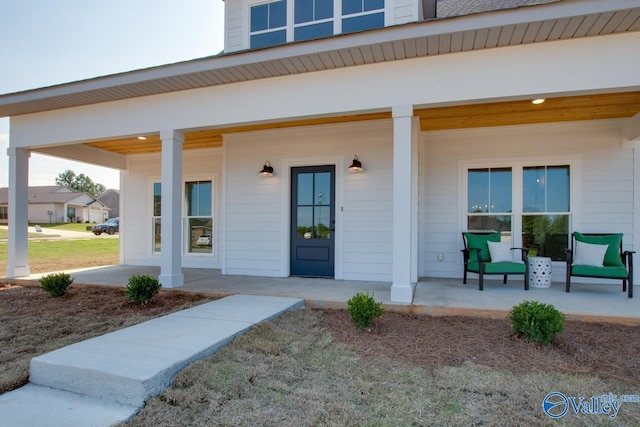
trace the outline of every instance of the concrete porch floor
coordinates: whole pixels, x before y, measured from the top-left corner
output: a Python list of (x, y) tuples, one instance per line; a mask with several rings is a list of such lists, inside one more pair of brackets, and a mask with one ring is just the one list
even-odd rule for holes
[[(499, 281), (485, 281), (484, 291), (479, 291), (476, 280), (472, 279), (464, 286), (461, 279), (423, 278), (417, 284), (412, 304), (391, 303), (390, 298), (390, 283), (363, 281), (347, 281), (327, 279), (291, 277), (281, 278), (222, 275), (219, 269), (196, 269), (184, 268), (184, 286), (174, 289), (179, 291), (209, 293), (218, 296), (237, 294), (279, 296), (302, 298), (309, 308), (345, 308), (347, 300), (358, 292), (373, 293), (376, 301), (381, 301), (387, 310), (430, 315), (471, 315), (498, 318), (504, 318), (510, 309), (524, 300), (534, 300), (553, 305), (570, 319), (611, 322), (640, 325), (640, 294), (632, 299), (627, 298), (626, 292), (621, 292), (621, 282), (612, 282), (606, 285), (573, 283), (571, 293), (564, 292), (564, 283), (556, 282), (549, 288), (532, 288), (524, 292), (522, 280), (510, 280), (506, 286)], [(117, 286), (124, 287), (133, 274), (147, 274), (157, 278), (160, 272), (159, 267), (119, 265), (68, 271), (78, 284)], [(36, 282), (43, 274), (35, 274), (26, 278), (7, 280), (16, 283), (25, 281)]]

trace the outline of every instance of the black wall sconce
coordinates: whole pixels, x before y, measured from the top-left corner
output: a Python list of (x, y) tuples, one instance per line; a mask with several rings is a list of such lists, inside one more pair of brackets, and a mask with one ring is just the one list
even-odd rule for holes
[(361, 162), (358, 160), (358, 156), (354, 154), (354, 158), (352, 164), (348, 167), (348, 171), (355, 173), (360, 172), (361, 172), (365, 169), (362, 166)]
[(265, 161), (265, 163), (262, 169), (259, 173), (260, 175), (267, 176), (273, 176), (273, 174), (274, 170), (269, 161)]

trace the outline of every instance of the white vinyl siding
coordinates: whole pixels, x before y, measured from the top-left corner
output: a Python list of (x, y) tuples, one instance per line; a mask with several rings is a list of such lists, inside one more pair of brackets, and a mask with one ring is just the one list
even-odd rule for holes
[[(449, 131), (422, 132), (420, 147), (420, 260), (419, 273), (420, 277), (462, 277), (462, 258), (459, 252), (462, 246), (461, 233), (465, 219), (464, 184), (462, 180), (466, 178), (463, 165), (503, 165), (516, 162), (522, 164), (570, 164), (572, 184), (572, 208), (571, 231), (592, 232), (623, 232), (625, 248), (630, 248), (633, 238), (633, 147), (623, 144), (621, 136), (623, 121), (619, 120), (596, 121), (470, 129)], [(563, 281), (564, 268), (561, 263), (554, 263), (553, 280)], [(443, 253), (444, 261), (438, 261), (438, 253)]]
[[(288, 246), (289, 240), (288, 215), (290, 166), (336, 164), (336, 278), (348, 280), (390, 281), (392, 272), (391, 233), (392, 205), (392, 129), (390, 120), (346, 124), (303, 127), (290, 129), (225, 135), (226, 172), (226, 231), (225, 274), (235, 274), (279, 277), (288, 275)], [(365, 169), (363, 173), (352, 174), (346, 171), (355, 154), (359, 155)], [(274, 166), (274, 177), (264, 177), (257, 174), (266, 159)]]

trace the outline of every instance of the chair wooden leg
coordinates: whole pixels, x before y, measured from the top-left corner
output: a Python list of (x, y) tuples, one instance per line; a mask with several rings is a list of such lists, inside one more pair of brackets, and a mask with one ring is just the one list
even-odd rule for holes
[(467, 283), (467, 272), (466, 265), (463, 273), (463, 284), (466, 285)]
[(569, 293), (570, 291), (570, 285), (571, 277), (570, 266), (567, 266), (566, 281), (566, 292)]
[(507, 275), (504, 275), (503, 278), (503, 284), (506, 284), (507, 282)]
[(479, 275), (479, 290), (482, 291), (483, 291), (483, 275), (481, 272)]

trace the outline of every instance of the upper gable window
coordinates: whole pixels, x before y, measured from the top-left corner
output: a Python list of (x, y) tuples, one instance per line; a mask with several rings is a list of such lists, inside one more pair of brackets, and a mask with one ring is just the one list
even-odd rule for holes
[(331, 36), (333, 33), (334, 0), (294, 0), (294, 41), (300, 41), (323, 37)]
[(286, 0), (280, 0), (276, 1), (252, 6), (250, 10), (250, 44), (251, 48), (260, 48), (286, 43), (286, 23), (287, 19), (286, 10)]
[(342, 33), (348, 33), (384, 27), (384, 0), (342, 0), (342, 12), (343, 16), (342, 25)]

